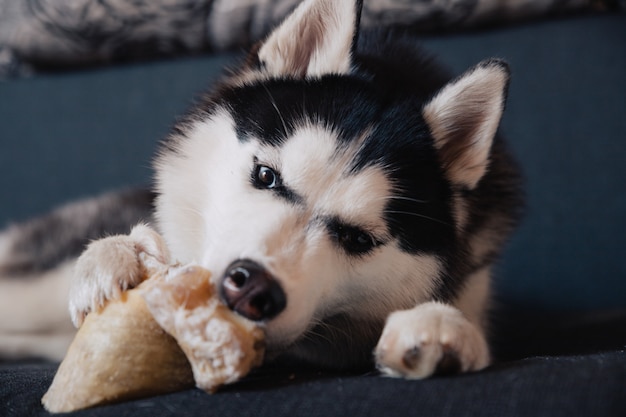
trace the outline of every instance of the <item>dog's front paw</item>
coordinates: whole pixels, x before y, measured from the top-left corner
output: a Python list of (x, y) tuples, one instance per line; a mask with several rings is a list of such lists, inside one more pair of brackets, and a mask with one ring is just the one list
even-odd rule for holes
[(145, 225), (139, 225), (134, 227), (129, 235), (120, 235), (104, 238), (91, 243), (77, 261), (74, 271), (74, 276), (70, 289), (69, 306), (71, 318), (76, 327), (80, 327), (86, 315), (91, 311), (99, 309), (108, 300), (118, 299), (123, 291), (135, 287), (145, 278), (145, 268), (142, 254), (148, 255), (161, 263), (169, 263), (169, 253), (161, 236)]
[(414, 379), (424, 378), (436, 374), (446, 374), (479, 370), (488, 366), (490, 360), (488, 347), (481, 330), (466, 319), (458, 309), (441, 303), (429, 302), (412, 309), (393, 313), (389, 317), (375, 351), (376, 366), (386, 375)]

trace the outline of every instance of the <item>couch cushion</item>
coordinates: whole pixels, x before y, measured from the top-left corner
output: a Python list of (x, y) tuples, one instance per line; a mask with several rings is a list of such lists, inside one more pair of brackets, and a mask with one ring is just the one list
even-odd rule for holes
[[(167, 395), (94, 408), (73, 414), (77, 417), (171, 416), (176, 415), (262, 417), (325, 416), (323, 417), (433, 415), (454, 417), (463, 416), (526, 416), (542, 417), (611, 416), (620, 417), (626, 415), (626, 399), (622, 393), (626, 382), (626, 351), (614, 351), (581, 356), (537, 357), (500, 364), (478, 373), (419, 381), (409, 381), (382, 377), (374, 374), (352, 375), (300, 371), (270, 370), (255, 375), (212, 396), (196, 389)], [(7, 364), (0, 366), (0, 414), (7, 417), (48, 415), (38, 403), (54, 375), (55, 364)]]

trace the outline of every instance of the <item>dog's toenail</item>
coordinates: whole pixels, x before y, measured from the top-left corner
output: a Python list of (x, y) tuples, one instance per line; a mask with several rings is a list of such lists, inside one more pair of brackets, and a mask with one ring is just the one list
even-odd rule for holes
[(445, 350), (442, 357), (439, 362), (434, 373), (442, 376), (456, 374), (460, 372), (462, 367), (458, 355), (455, 351), (451, 350)]
[(409, 369), (413, 369), (417, 367), (421, 354), (419, 346), (415, 346), (405, 352), (402, 358), (402, 362), (405, 367)]

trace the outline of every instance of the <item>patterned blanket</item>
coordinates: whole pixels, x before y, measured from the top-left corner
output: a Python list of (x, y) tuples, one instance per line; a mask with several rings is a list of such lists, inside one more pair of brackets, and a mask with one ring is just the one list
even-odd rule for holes
[[(298, 4), (298, 0), (0, 0), (0, 78), (27, 74), (37, 69), (100, 64), (114, 61), (139, 59), (231, 49), (249, 44), (261, 38)], [(591, 9), (594, 5), (623, 4), (623, 0), (365, 0), (362, 17), (362, 26), (396, 25), (408, 27), (417, 31), (456, 30), (541, 16), (568, 11)]]

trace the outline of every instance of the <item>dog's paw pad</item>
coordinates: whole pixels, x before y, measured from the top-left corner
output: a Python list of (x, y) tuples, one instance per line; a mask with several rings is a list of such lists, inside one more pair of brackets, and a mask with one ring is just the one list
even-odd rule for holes
[(471, 323), (455, 308), (437, 303), (428, 303), (409, 310), (394, 313), (389, 317), (375, 352), (376, 365), (384, 375), (417, 379), (435, 375), (446, 375), (482, 369), (489, 364), (489, 354), (486, 342), (480, 330)]
[(405, 368), (410, 369), (415, 369), (419, 365), (421, 354), (421, 349), (417, 346), (413, 346), (405, 351), (405, 352), (402, 356), (402, 363)]

